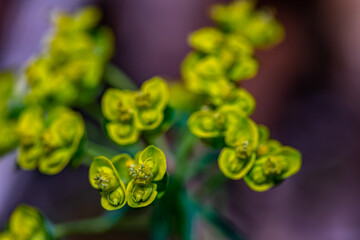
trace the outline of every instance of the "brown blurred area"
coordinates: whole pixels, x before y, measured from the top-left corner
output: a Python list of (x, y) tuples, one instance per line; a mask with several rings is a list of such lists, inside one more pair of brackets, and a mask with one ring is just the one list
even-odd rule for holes
[[(253, 240), (271, 239), (284, 240), (320, 239), (333, 240), (360, 240), (360, 39), (360, 0), (297, 0), (293, 1), (275, 0), (258, 0), (259, 5), (270, 5), (276, 8), (278, 17), (286, 28), (286, 38), (283, 43), (271, 49), (258, 51), (257, 55), (261, 63), (258, 77), (243, 84), (257, 99), (257, 108), (253, 116), (256, 122), (268, 125), (274, 138), (279, 139), (283, 144), (297, 147), (303, 153), (303, 167), (299, 173), (273, 190), (263, 193), (252, 192), (240, 181), (231, 181), (225, 189), (220, 189), (209, 204), (214, 204), (242, 231)], [(120, 0), (85, 1), (81, 0), (14, 0), (10, 1), (0, 0), (0, 69), (21, 67), (31, 56), (39, 52), (42, 38), (48, 29), (49, 9), (60, 8), (71, 10), (90, 3), (98, 5), (104, 12), (103, 22), (114, 30), (116, 35), (116, 51), (113, 62), (125, 71), (131, 78), (140, 83), (156, 74), (174, 79), (180, 78), (179, 69), (182, 60), (190, 49), (186, 43), (187, 35), (195, 29), (212, 24), (207, 15), (207, 9), (212, 3), (225, 1), (203, 0)], [(59, 222), (98, 215), (102, 213), (97, 193), (91, 189), (87, 182), (87, 168), (82, 168), (75, 172), (68, 169), (55, 177), (48, 177), (35, 173), (16, 170), (14, 164), (14, 154), (9, 154), (0, 163), (0, 227), (4, 223), (14, 207), (22, 201), (39, 207), (55, 222)], [(70, 239), (113, 239), (115, 235), (125, 239), (148, 239), (150, 234), (140, 232)], [(199, 230), (198, 239), (220, 239), (212, 237), (206, 227)]]

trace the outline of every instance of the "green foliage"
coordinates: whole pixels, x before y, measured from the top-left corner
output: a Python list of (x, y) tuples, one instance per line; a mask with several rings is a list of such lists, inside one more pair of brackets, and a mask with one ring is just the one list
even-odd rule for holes
[(84, 135), (84, 124), (81, 116), (72, 110), (61, 107), (52, 109), (45, 117), (42, 107), (33, 107), (25, 110), (21, 115), (18, 122), (17, 129), (20, 141), (20, 149), (18, 159), (18, 163), (21, 168), (25, 170), (31, 170), (38, 168), (40, 172), (50, 175), (56, 174), (63, 170), (78, 150), (80, 142)]
[(0, 240), (28, 240), (32, 239), (41, 240), (49, 240), (53, 239), (52, 236), (48, 220), (35, 208), (24, 204), (22, 204), (15, 209), (10, 217), (8, 225), (4, 232), (0, 233)]
[(60, 12), (53, 16), (53, 29), (51, 33), (47, 38), (46, 44), (43, 52), (28, 63), (26, 70), (26, 76), (28, 85), (30, 89), (25, 100), (31, 104), (39, 104), (45, 107), (50, 107), (54, 105), (82, 105), (91, 101), (96, 93), (102, 78), (105, 66), (112, 54), (113, 50), (113, 36), (110, 29), (103, 27), (97, 27), (101, 15), (98, 9), (91, 7), (82, 10), (72, 15)]
[(168, 87), (165, 81), (159, 77), (154, 77), (144, 82), (139, 91), (135, 91), (114, 89), (108, 89), (103, 96), (101, 105), (102, 111), (106, 120), (105, 125), (105, 129), (110, 139), (119, 145), (127, 145), (136, 143), (141, 132), (153, 130), (157, 129), (164, 120), (164, 112), (168, 103), (169, 95)]

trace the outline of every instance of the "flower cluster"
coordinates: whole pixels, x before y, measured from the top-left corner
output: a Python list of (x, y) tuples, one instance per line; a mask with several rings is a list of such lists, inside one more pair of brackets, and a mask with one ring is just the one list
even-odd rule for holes
[(21, 115), (18, 122), (17, 129), (18, 135), (19, 135), (20, 147), (18, 158), (18, 164), (22, 169), (31, 170), (38, 168), (40, 172), (51, 175), (59, 173), (69, 162), (74, 156), (78, 150), (85, 131), (84, 124), (81, 116), (77, 113), (69, 109), (62, 107), (55, 108), (45, 115), (42, 108), (34, 106), (25, 110)]
[(57, 13), (53, 16), (53, 30), (46, 40), (44, 49), (42, 53), (31, 60), (26, 68), (26, 75), (27, 83), (30, 88), (26, 98), (27, 102), (40, 104), (43, 106), (51, 106), (55, 104), (64, 105), (80, 105), (90, 101), (98, 89), (103, 73), (105, 66), (113, 51), (113, 36), (110, 30), (104, 27), (98, 27), (97, 25), (101, 17), (99, 10), (93, 7), (87, 7), (72, 15), (61, 12)]
[(1, 72), (0, 75), (0, 155), (4, 154), (9, 151), (13, 149), (17, 145), (18, 139), (16, 132), (16, 120), (11, 117), (7, 107), (8, 101), (13, 91), (14, 83), (14, 75), (10, 72)]
[(154, 77), (144, 82), (139, 91), (135, 91), (114, 89), (108, 89), (103, 96), (101, 105), (103, 114), (106, 120), (105, 125), (105, 130), (112, 141), (119, 145), (127, 145), (132, 144), (138, 141), (139, 136), (142, 131), (146, 132), (155, 130), (161, 128), (164, 118), (164, 112), (167, 106), (169, 97), (169, 91), (166, 83), (161, 77)]
[(282, 27), (274, 18), (270, 11), (264, 10), (255, 10), (253, 0), (237, 0), (227, 5), (220, 4), (213, 7), (211, 13), (213, 20), (219, 25), (219, 29), (210, 27), (203, 28), (191, 34), (189, 38), (189, 43), (195, 50), (185, 58), (182, 68), (182, 75), (188, 89), (194, 93), (202, 95), (207, 99), (206, 104), (202, 109), (195, 112), (189, 118), (188, 125), (191, 132), (212, 147), (223, 148), (218, 159), (219, 167), (226, 177), (237, 180), (243, 178), (249, 187), (256, 191), (264, 191), (279, 183), (299, 170), (301, 165), (301, 156), (298, 151), (290, 147), (285, 147), (275, 140), (269, 140), (269, 132), (266, 127), (255, 124), (249, 117), (255, 109), (255, 101), (251, 94), (244, 89), (237, 86), (237, 82), (254, 77), (258, 69), (258, 63), (254, 56), (254, 49), (271, 46), (279, 42), (284, 37), (284, 31)]
[(35, 208), (27, 205), (19, 205), (13, 212), (10, 217), (8, 225), (3, 232), (0, 233), (0, 240), (29, 240), (33, 239), (40, 240), (48, 240), (52, 239), (49, 228), (49, 223), (47, 219)]
[(93, 188), (98, 189), (101, 195), (101, 205), (107, 210), (115, 210), (124, 206), (127, 202), (129, 206), (135, 208), (144, 207), (150, 204), (156, 199), (160, 198), (163, 194), (165, 190), (167, 180), (166, 167), (166, 159), (164, 153), (157, 147), (150, 145), (142, 151), (136, 154), (134, 160), (129, 154), (121, 154), (114, 157), (110, 160), (105, 157), (96, 157), (92, 163), (89, 170), (89, 181)]

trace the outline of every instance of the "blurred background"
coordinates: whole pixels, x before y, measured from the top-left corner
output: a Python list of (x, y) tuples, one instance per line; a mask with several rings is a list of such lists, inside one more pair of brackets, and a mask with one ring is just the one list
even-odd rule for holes
[[(257, 101), (257, 107), (253, 117), (256, 122), (269, 126), (273, 138), (280, 140), (285, 145), (291, 145), (303, 153), (303, 166), (300, 172), (276, 188), (264, 193), (253, 192), (241, 181), (230, 181), (225, 188), (217, 190), (207, 204), (213, 205), (226, 216), (233, 225), (251, 239), (256, 240), (270, 239), (287, 240), (313, 239), (320, 240), (360, 240), (360, 57), (360, 0), (258, 0), (259, 5), (271, 5), (277, 9), (277, 16), (286, 28), (286, 39), (275, 48), (256, 52), (261, 64), (259, 73), (255, 79), (245, 82), (243, 86), (253, 94)], [(49, 29), (50, 11), (54, 9), (75, 10), (85, 5), (94, 4), (103, 10), (103, 24), (110, 26), (116, 34), (116, 52), (112, 62), (118, 66), (139, 84), (155, 74), (177, 80), (180, 76), (179, 69), (181, 62), (190, 49), (186, 42), (187, 35), (193, 30), (212, 24), (208, 17), (208, 9), (211, 4), (226, 1), (204, 0), (120, 0), (85, 1), (81, 0), (0, 0), (0, 69), (19, 68), (31, 57), (40, 51), (42, 38)], [(27, 203), (39, 207), (54, 223), (95, 216), (102, 213), (98, 193), (88, 185), (87, 168), (83, 167), (76, 171), (67, 169), (58, 175), (50, 177), (34, 172), (26, 172), (15, 169), (15, 152), (5, 156), (0, 162), (0, 226), (4, 225), (13, 208), (20, 203)], [(103, 235), (74, 237), (68, 239), (143, 239), (151, 238), (147, 230), (130, 230)], [(201, 222), (195, 222), (195, 239), (225, 239), (213, 227)]]

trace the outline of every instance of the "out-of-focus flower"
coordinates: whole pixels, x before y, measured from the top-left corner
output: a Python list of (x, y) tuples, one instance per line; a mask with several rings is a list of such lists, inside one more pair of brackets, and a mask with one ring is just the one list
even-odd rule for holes
[(17, 129), (20, 141), (20, 147), (18, 159), (18, 163), (21, 168), (27, 170), (31, 170), (38, 168), (40, 172), (51, 175), (56, 174), (63, 170), (78, 150), (85, 131), (83, 120), (79, 114), (67, 108), (59, 107), (52, 110), (45, 116), (42, 108), (38, 107), (32, 107), (25, 110), (21, 115), (19, 119)]
[(280, 183), (287, 178), (293, 175), (299, 171), (301, 167), (301, 156), (300, 152), (295, 149), (290, 147), (285, 146), (281, 147), (269, 154), (262, 156), (256, 160), (254, 165), (245, 177), (244, 179), (247, 185), (252, 189), (256, 191), (265, 191), (276, 185)]
[(0, 72), (0, 155), (4, 154), (11, 150), (17, 145), (18, 139), (16, 132), (16, 124), (15, 120), (11, 117), (7, 105), (8, 105), (8, 101), (11, 96), (13, 92), (14, 82), (14, 75), (10, 72)]
[(110, 139), (120, 145), (126, 145), (135, 143), (138, 139), (139, 135), (141, 131), (148, 131), (157, 129), (164, 120), (164, 111), (168, 103), (169, 95), (168, 87), (165, 81), (159, 77), (154, 77), (144, 82), (144, 83), (139, 91), (134, 91), (114, 89), (110, 89), (106, 91), (102, 99), (102, 110), (106, 119), (105, 128)]
[(258, 157), (271, 153), (276, 150), (282, 146), (280, 142), (276, 140), (272, 139), (269, 139), (270, 135), (270, 131), (269, 130), (266, 126), (262, 125), (258, 125), (259, 135), (259, 144), (257, 148), (257, 155)]
[(0, 239), (3, 240), (48, 240), (53, 239), (51, 235), (50, 227), (50, 223), (48, 221), (36, 208), (24, 204), (20, 205), (15, 209), (10, 217), (8, 225), (4, 232), (0, 233)]
[(237, 33), (245, 37), (257, 48), (270, 47), (280, 42), (284, 38), (285, 32), (281, 24), (275, 19), (273, 11), (270, 9), (255, 10), (255, 1), (251, 0), (238, 0), (228, 4), (219, 4), (214, 6), (211, 10), (211, 17), (219, 26), (222, 29), (226, 32)]
[(26, 75), (29, 88), (29, 92), (26, 99), (29, 103), (35, 103), (46, 107), (56, 105), (81, 105), (90, 101), (98, 91), (98, 87), (101, 81), (105, 66), (112, 54), (113, 50), (113, 36), (110, 29), (103, 27), (96, 27), (101, 17), (99, 10), (93, 7), (88, 7), (72, 15), (61, 12), (54, 15), (53, 29), (50, 35), (47, 39), (43, 53), (33, 59), (28, 65), (26, 69)]

